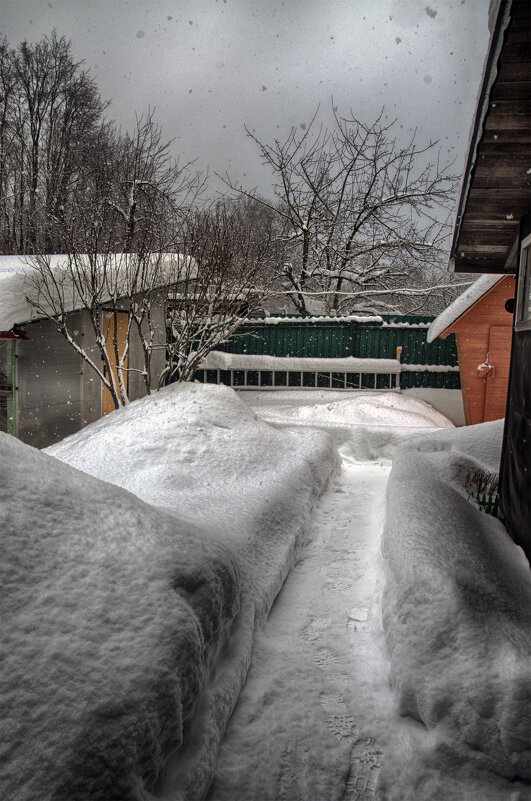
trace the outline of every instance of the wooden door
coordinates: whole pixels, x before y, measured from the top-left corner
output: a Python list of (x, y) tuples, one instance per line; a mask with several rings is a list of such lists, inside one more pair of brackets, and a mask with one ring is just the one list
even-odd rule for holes
[[(119, 356), (123, 354), (126, 342), (128, 321), (128, 312), (113, 312), (103, 311), (103, 320), (105, 343), (105, 348), (108, 355), (116, 382), (118, 381), (114, 348), (115, 324)], [(102, 416), (114, 410), (115, 406), (111, 393), (106, 387), (102, 385)], [(124, 367), (127, 368), (128, 362), (128, 356), (124, 362)], [(127, 388), (127, 372), (125, 375), (124, 373)]]
[(507, 392), (509, 375), (512, 328), (507, 326), (491, 326), (489, 333), (489, 362), (493, 367), (486, 380), (486, 388), (484, 414), (484, 422), (505, 417)]

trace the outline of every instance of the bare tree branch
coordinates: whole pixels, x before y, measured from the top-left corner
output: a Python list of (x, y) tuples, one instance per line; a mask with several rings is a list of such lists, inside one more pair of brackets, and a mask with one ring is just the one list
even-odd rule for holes
[[(350, 309), (354, 297), (371, 299), (381, 308), (383, 295), (399, 289), (401, 298), (406, 298), (408, 285), (416, 291), (409, 293), (413, 299), (421, 288), (428, 297), (434, 274), (440, 275), (447, 254), (448, 214), (453, 207), (457, 181), (449, 171), (451, 165), (440, 165), (435, 142), (422, 147), (416, 144), (415, 135), (404, 145), (393, 134), (395, 122), (383, 123), (383, 110), (371, 124), (365, 124), (353, 115), (346, 117), (333, 110), (333, 128), (327, 129), (317, 123), (317, 112), (302, 134), (294, 127), (283, 141), (277, 139), (268, 145), (247, 129), (248, 134), (258, 147), (263, 163), (270, 167), (276, 180), (274, 201), (259, 199), (267, 208), (275, 210), (285, 250), (282, 268), (277, 271), (282, 288), (299, 312), (336, 312)], [(255, 193), (243, 189), (225, 176), (225, 184), (245, 197), (256, 197)]]

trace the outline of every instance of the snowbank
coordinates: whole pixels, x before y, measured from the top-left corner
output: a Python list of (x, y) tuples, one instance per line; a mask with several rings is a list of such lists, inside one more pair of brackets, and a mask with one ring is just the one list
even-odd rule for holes
[(11, 801), (148, 799), (151, 790), (182, 799), (201, 799), (208, 789), (220, 740), (246, 676), (256, 624), (264, 619), (304, 539), (313, 497), (322, 492), (338, 458), (329, 438), (317, 432), (278, 432), (261, 421), (227, 387), (176, 385), (112, 414), (42, 453), (2, 434), (0, 444), (4, 482), (0, 491), (5, 550), (1, 574), (7, 657), (1, 677), (7, 727), (2, 740), (2, 795)]
[(210, 664), (225, 641), (240, 604), (238, 569), (231, 552), (218, 543), (205, 541), (192, 529), (124, 491), (82, 473), (6, 435), (0, 435), (2, 466), (2, 525), (3, 555), (0, 572), (5, 660), (2, 667), (3, 733), (1, 738), (2, 798), (15, 800), (141, 798), (141, 784), (150, 784), (161, 770), (164, 757), (182, 742), (184, 724), (194, 712)]
[(398, 445), (408, 440), (425, 434), (427, 429), (453, 427), (452, 422), (425, 401), (396, 392), (345, 391), (323, 390), (312, 391), (310, 398), (305, 390), (294, 390), (280, 393), (247, 391), (244, 396), (245, 401), (266, 421), (274, 425), (318, 426), (330, 432), (337, 446), (341, 446), (344, 456), (349, 450), (351, 459), (358, 461), (377, 459), (391, 459)]
[(391, 668), (401, 713), (415, 718), (437, 733), (439, 745), (453, 752), (457, 760), (480, 764), (510, 779), (531, 779), (531, 573), (523, 552), (510, 539), (501, 522), (480, 512), (467, 497), (463, 482), (467, 473), (479, 467), (497, 473), (501, 448), (502, 422), (431, 434), (399, 449), (388, 485), (388, 506), (383, 548), (387, 564), (387, 583), (384, 598), (384, 625), (391, 657)]

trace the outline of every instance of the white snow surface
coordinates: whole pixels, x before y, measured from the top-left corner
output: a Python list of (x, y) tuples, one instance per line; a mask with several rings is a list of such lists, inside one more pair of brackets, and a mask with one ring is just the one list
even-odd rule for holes
[[(458, 429), (426, 403), (399, 393), (337, 392), (331, 390), (241, 393), (245, 404), (226, 386), (176, 385), (112, 414), (42, 453), (1, 434), (4, 482), (0, 491), (4, 553), (1, 570), (7, 660), (1, 676), (7, 736), (0, 737), (2, 796), (15, 801), (171, 801), (518, 801), (527, 801), (529, 787), (520, 781), (527, 769), (531, 594), (528, 563), (498, 521), (479, 512), (467, 498), (462, 483), (468, 468), (498, 469), (501, 423)], [(384, 561), (379, 548), (385, 520)]]
[[(419, 721), (433, 731), (438, 754), (451, 771), (487, 770), (511, 780), (531, 780), (531, 571), (522, 550), (513, 543), (500, 521), (483, 513), (468, 498), (463, 484), (467, 473), (479, 469), (497, 473), (501, 449), (502, 421), (432, 434), (401, 447), (396, 455), (387, 490), (387, 514), (383, 545), (387, 568), (387, 582), (383, 605), (383, 620), (391, 656), (391, 671), (401, 713)], [(515, 787), (514, 795), (501, 794), (495, 797), (523, 799)], [(453, 794), (429, 797), (456, 798)]]
[(337, 467), (337, 455), (329, 437), (320, 432), (279, 432), (260, 420), (225, 386), (175, 385), (112, 414), (42, 453), (6, 435), (0, 435), (2, 460), (1, 527), (4, 544), (1, 579), (5, 661), (1, 676), (4, 705), (3, 719), (1, 796), (12, 801), (148, 799), (165, 786), (164, 765), (171, 778), (171, 798), (202, 799), (209, 785), (221, 736), (245, 679), (256, 626), (264, 619), (304, 540), (312, 505)]
[(208, 796), (208, 801), (293, 801), (373, 799), (373, 791), (382, 765), (384, 736), (393, 707), (381, 620), (380, 602), (382, 575), (379, 540), (385, 507), (385, 488), (390, 466), (379, 461), (355, 463), (344, 454), (342, 470), (318, 505), (314, 515), (310, 541), (279, 596), (263, 630), (258, 633), (249, 676), (220, 749), (214, 780)]
[(1, 588), (3, 664), (1, 669), (2, 723), (0, 774), (1, 797), (11, 801), (144, 798), (142, 787), (154, 782), (168, 753), (182, 742), (184, 725), (194, 713), (208, 672), (238, 613), (241, 597), (238, 567), (231, 552), (221, 544), (206, 541), (194, 528), (143, 502), (130, 493), (91, 477), (2, 433), (0, 440), (2, 460), (1, 521), (2, 539)]
[[(382, 589), (386, 578), (379, 544), (385, 517), (385, 490), (391, 464), (379, 450), (374, 428), (367, 427), (367, 437), (372, 437), (372, 448), (364, 450), (357, 425), (332, 427), (328, 412), (333, 393), (306, 394), (293, 392), (290, 406), (274, 392), (244, 394), (258, 415), (279, 425), (291, 426), (295, 405), (315, 406), (314, 413), (304, 413), (310, 424), (334, 433), (342, 458), (342, 469), (316, 507), (310, 539), (277, 599), (265, 626), (258, 632), (250, 672), (220, 750), (208, 801), (455, 801), (525, 801), (529, 796), (525, 784), (498, 776), (469, 751), (455, 748), (456, 739), (400, 715), (391, 689), (389, 660), (382, 625)], [(419, 444), (433, 437), (431, 431), (420, 440), (417, 429), (405, 426), (402, 437)], [(499, 452), (498, 435), (490, 447), (491, 463)], [(441, 430), (439, 437), (461, 433)], [(483, 670), (497, 672), (495, 662)], [(430, 520), (431, 530), (436, 530), (439, 521)], [(388, 423), (392, 422), (393, 410), (388, 408)], [(354, 409), (349, 419), (360, 419)], [(387, 426), (388, 438), (395, 430)]]
[(434, 364), (430, 365), (422, 364), (413, 364), (401, 363), (401, 372), (459, 372), (459, 366), (455, 366), (442, 364)]
[(331, 372), (400, 373), (400, 361), (393, 359), (379, 359), (350, 357), (340, 358), (292, 357), (284, 357), (265, 355), (227, 353), (220, 351), (211, 351), (201, 363), (201, 369), (242, 370), (257, 370)]
[(315, 390), (310, 393), (304, 391), (290, 390), (281, 392), (245, 392), (245, 400), (264, 420), (274, 425), (313, 427), (328, 431), (333, 437), (337, 445), (347, 448), (351, 458), (357, 461), (370, 461), (374, 459), (391, 459), (398, 445), (404, 441), (424, 434), (431, 428), (453, 428), (453, 423), (427, 403), (419, 399), (396, 392), (390, 392)]
[(427, 340), (429, 343), (433, 341), (451, 325), (477, 301), (497, 283), (505, 276), (502, 275), (482, 275), (470, 286), (445, 309), (436, 318), (429, 327), (427, 334)]
[(22, 261), (23, 257), (17, 256), (1, 256), (0, 261), (0, 331), (9, 331), (15, 324), (25, 322), (32, 318), (32, 308), (26, 298), (28, 290), (24, 269), (28, 269), (27, 264)]
[(390, 322), (384, 321), (381, 328), (420, 329), (426, 329), (430, 327), (431, 323), (424, 323), (420, 322), (416, 323), (402, 322)]

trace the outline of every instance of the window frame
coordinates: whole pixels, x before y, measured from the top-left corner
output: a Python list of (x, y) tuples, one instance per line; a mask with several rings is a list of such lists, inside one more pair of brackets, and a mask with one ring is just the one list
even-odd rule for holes
[(516, 296), (514, 327), (517, 332), (527, 330), (531, 330), (531, 305), (528, 300), (525, 293), (531, 293), (531, 233), (521, 241), (520, 252), (518, 282)]

